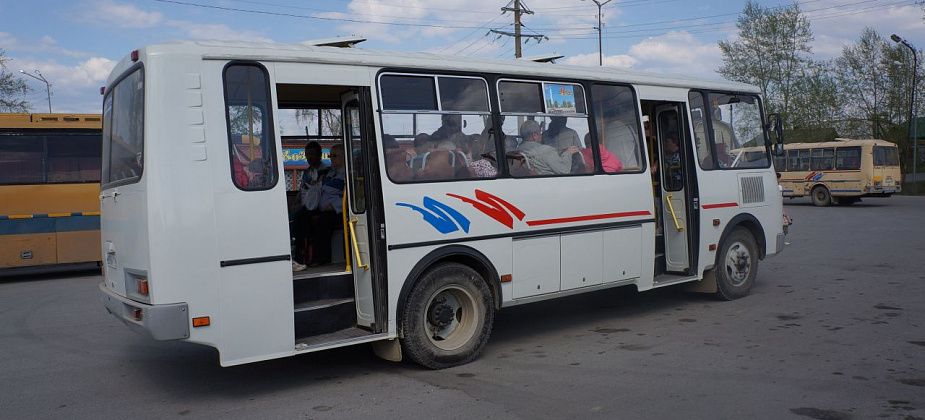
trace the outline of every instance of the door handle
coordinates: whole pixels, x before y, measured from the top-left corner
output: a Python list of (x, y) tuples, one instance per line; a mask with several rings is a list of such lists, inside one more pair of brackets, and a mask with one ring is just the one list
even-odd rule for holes
[(356, 229), (355, 227), (358, 222), (358, 219), (354, 218), (350, 220), (350, 231), (353, 247), (355, 257), (357, 266), (365, 271), (369, 271), (369, 265), (363, 263), (361, 257), (359, 248), (357, 240)]
[(117, 191), (115, 191), (109, 194), (105, 193), (100, 194), (99, 198), (101, 201), (106, 198), (110, 197), (114, 199), (115, 200), (118, 195), (120, 195), (121, 194)]
[(672, 200), (672, 194), (668, 194), (666, 197), (667, 204), (675, 226), (676, 230), (680, 232), (684, 230), (684, 227), (680, 225), (679, 220), (673, 207)]

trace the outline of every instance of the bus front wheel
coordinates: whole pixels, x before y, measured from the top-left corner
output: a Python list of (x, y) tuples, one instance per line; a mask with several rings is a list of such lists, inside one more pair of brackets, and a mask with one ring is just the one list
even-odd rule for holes
[(442, 369), (467, 363), (475, 359), (488, 340), (492, 327), (494, 311), (492, 295), (484, 279), (474, 270), (466, 265), (455, 263), (442, 263), (427, 271), (414, 288), (408, 297), (402, 323), (403, 332), (402, 345), (403, 351), (412, 361), (432, 369)]
[(753, 285), (756, 277), (759, 255), (758, 255), (756, 242), (751, 232), (744, 228), (738, 227), (731, 232), (724, 240), (717, 256), (714, 270), (717, 286), (717, 297), (726, 300), (733, 300), (746, 296)]
[(822, 186), (818, 186), (813, 189), (811, 194), (812, 198), (812, 201), (815, 206), (823, 207), (828, 206), (832, 203), (832, 199), (831, 195), (829, 191), (826, 187)]

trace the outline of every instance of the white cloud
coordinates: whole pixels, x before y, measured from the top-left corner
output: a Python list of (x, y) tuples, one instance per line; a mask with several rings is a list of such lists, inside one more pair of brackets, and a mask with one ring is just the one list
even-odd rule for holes
[[(628, 69), (638, 64), (639, 60), (632, 56), (624, 54), (619, 54), (617, 55), (608, 55), (603, 57), (603, 65), (607, 67), (623, 68)], [(587, 66), (598, 66), (600, 62), (598, 53), (588, 53), (586, 54), (582, 54), (569, 56), (561, 61), (565, 64)]]
[(81, 15), (81, 19), (106, 25), (124, 28), (134, 28), (141, 29), (154, 27), (162, 23), (164, 19), (160, 12), (143, 10), (133, 5), (125, 3), (121, 3), (111, 0), (97, 0)]
[(18, 39), (11, 34), (6, 32), (0, 32), (0, 49), (11, 50), (15, 49), (19, 43)]
[(641, 61), (662, 65), (694, 65), (713, 62), (720, 56), (720, 51), (716, 43), (702, 43), (686, 31), (672, 32), (655, 37), (651, 37), (632, 46), (628, 53)]
[[(891, 33), (896, 33), (918, 44), (925, 43), (925, 25), (923, 25), (923, 11), (920, 5), (914, 4), (883, 6), (865, 4), (856, 6), (805, 13), (812, 26), (815, 36), (812, 46), (817, 59), (826, 59), (836, 57), (842, 53), (842, 46), (851, 44), (857, 40), (863, 28), (870, 27), (874, 29), (887, 39)], [(838, 5), (830, 0), (812, 8), (817, 9)], [(920, 48), (925, 45), (916, 45)]]
[[(638, 70), (661, 73), (682, 74), (703, 78), (718, 78), (715, 69), (721, 64), (721, 54), (716, 44), (701, 42), (688, 32), (670, 32), (664, 35), (648, 38), (631, 46), (625, 54), (604, 55), (604, 66), (619, 68), (630, 68)], [(566, 57), (562, 62), (566, 64), (598, 66), (598, 53), (586, 53)]]
[(190, 38), (203, 40), (207, 39), (212, 40), (243, 41), (271, 42), (271, 39), (256, 31), (234, 29), (224, 24), (215, 24), (201, 23), (186, 21), (172, 20), (166, 22), (166, 25), (178, 29), (183, 32), (184, 36)]
[(95, 87), (104, 82), (115, 65), (115, 61), (102, 57), (93, 57), (73, 65), (67, 65), (52, 61), (21, 59), (17, 61), (17, 69), (23, 69), (28, 72), (38, 69), (52, 85), (54, 91), (74, 91), (89, 87)]

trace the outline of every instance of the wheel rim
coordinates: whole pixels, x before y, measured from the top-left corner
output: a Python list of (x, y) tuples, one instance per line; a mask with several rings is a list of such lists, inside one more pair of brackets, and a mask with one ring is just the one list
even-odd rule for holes
[(752, 262), (751, 254), (746, 246), (740, 242), (734, 242), (728, 249), (725, 260), (725, 268), (727, 276), (733, 286), (740, 286), (747, 280), (750, 274)]
[(477, 327), (480, 323), (481, 314), (477, 309), (475, 298), (466, 290), (456, 285), (450, 285), (437, 290), (428, 301), (423, 322), (427, 338), (435, 347), (448, 351), (458, 349), (467, 343), (476, 333)]
[(816, 197), (817, 201), (822, 202), (824, 202), (826, 199), (826, 195), (825, 191), (821, 190), (817, 190), (816, 195)]

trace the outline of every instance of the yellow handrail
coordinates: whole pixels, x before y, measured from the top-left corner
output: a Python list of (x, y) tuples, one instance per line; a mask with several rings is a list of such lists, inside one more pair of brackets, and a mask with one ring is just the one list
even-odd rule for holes
[(369, 264), (363, 264), (360, 253), (359, 247), (356, 238), (356, 234), (355, 227), (358, 222), (359, 221), (355, 218), (350, 221), (350, 229), (352, 240), (354, 253), (355, 255), (357, 266), (365, 271), (369, 269)]
[(680, 225), (678, 218), (673, 207), (672, 200), (672, 195), (668, 194), (666, 197), (667, 204), (674, 223), (677, 231), (680, 232), (684, 230), (684, 227)]

